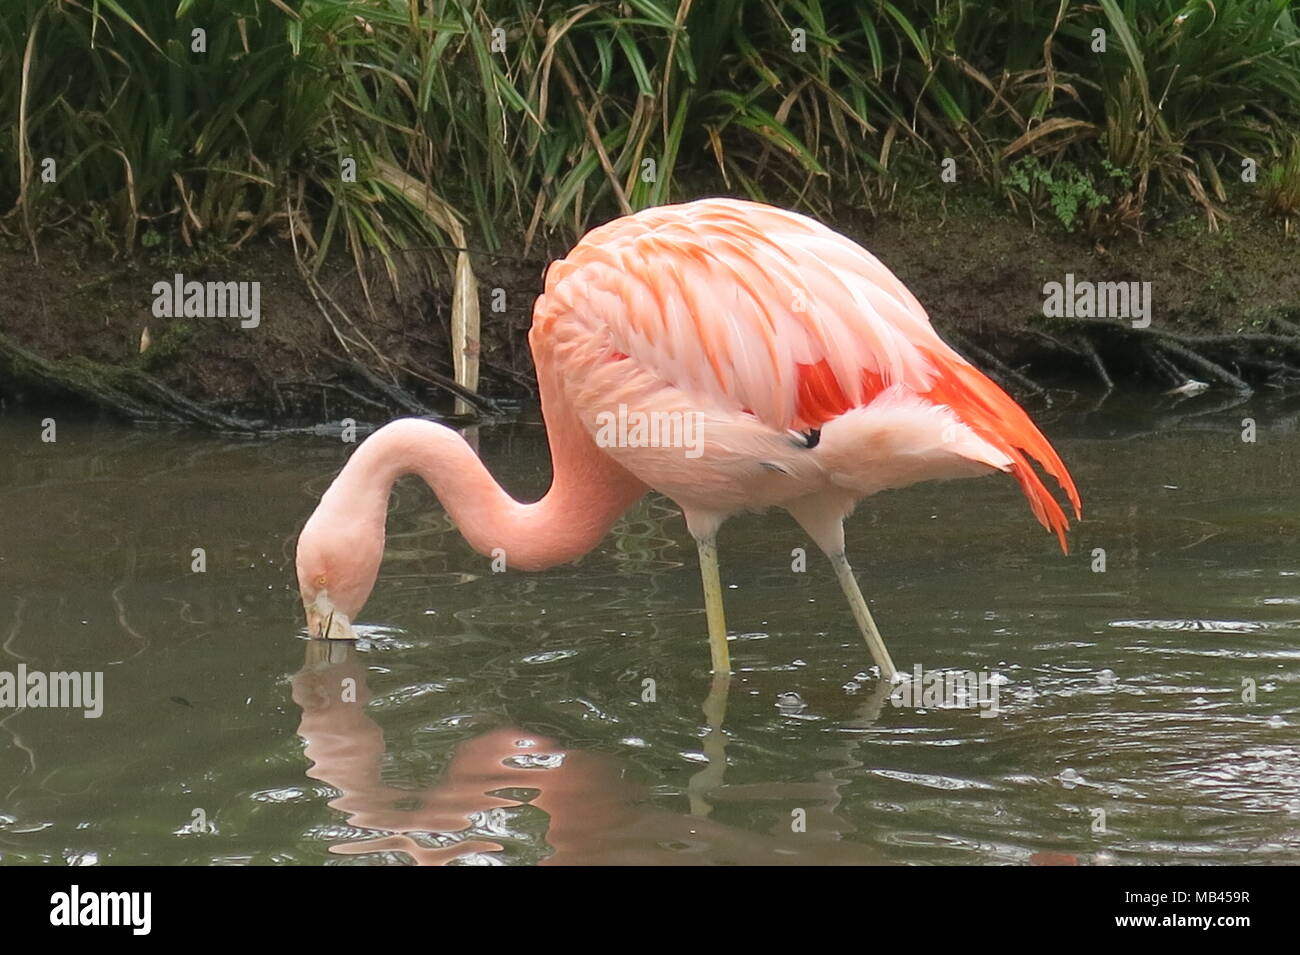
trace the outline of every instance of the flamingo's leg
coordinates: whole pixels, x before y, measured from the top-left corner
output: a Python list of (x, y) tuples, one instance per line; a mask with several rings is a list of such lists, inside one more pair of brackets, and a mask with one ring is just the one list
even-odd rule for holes
[(725, 674), (731, 672), (717, 551), (715, 536), (697, 538), (697, 542), (708, 626), (712, 665), (712, 673)]
[(854, 618), (858, 625), (874, 661), (878, 665), (885, 680), (892, 681), (897, 671), (872, 616), (845, 555), (842, 551), (829, 555), (837, 577), (847, 599)]

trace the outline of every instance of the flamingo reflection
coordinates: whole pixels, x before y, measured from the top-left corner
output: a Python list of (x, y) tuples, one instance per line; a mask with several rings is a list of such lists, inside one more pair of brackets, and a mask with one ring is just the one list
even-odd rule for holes
[[(351, 642), (310, 640), (303, 669), (293, 678), (293, 698), (303, 710), (299, 729), (311, 767), (307, 774), (341, 792), (329, 805), (345, 814), (351, 826), (378, 832), (376, 836), (330, 846), (335, 854), (403, 853), (421, 865), (490, 860), (505, 847), (484, 834), (483, 821), (492, 811), (530, 805), (549, 817), (545, 840), (552, 852), (542, 864), (879, 864), (886, 860), (868, 848), (840, 839), (852, 827), (836, 813), (839, 781), (826, 772), (810, 783), (725, 786), (725, 737), (719, 729), (725, 704), (725, 681), (716, 681), (704, 708), (710, 727), (703, 744), (708, 763), (689, 783), (691, 814), (676, 813), (646, 803), (648, 788), (627, 781), (623, 764), (613, 756), (565, 747), (545, 736), (511, 727), (495, 728), (458, 744), (439, 782), (418, 792), (389, 785), (381, 779), (386, 747), (381, 729), (364, 711), (369, 698), (365, 667)], [(774, 834), (754, 833), (707, 818), (711, 802), (735, 799), (797, 801), (808, 807), (807, 832), (794, 833), (782, 824)]]

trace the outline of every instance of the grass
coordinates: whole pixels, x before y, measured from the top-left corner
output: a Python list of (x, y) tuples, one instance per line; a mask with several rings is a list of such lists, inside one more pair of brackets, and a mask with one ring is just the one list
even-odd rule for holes
[(394, 284), (410, 271), (457, 274), (467, 295), (465, 247), (493, 249), (554, 234), (566, 241), (611, 215), (707, 192), (742, 193), (834, 216), (839, 206), (875, 207), (903, 183), (935, 183), (941, 159), (956, 158), (964, 181), (981, 183), (1070, 227), (1140, 228), (1150, 201), (1202, 208), (1211, 229), (1230, 213), (1224, 181), (1248, 157), (1282, 177), (1259, 193), (1284, 216), (1295, 215), (1295, 152), (1284, 130), (1300, 126), (1300, 34), (1288, 0), (1009, 0), (996, 4), (957, 0), (595, 0), (586, 4), (514, 0), (10, 0), (0, 11), (0, 75), (16, 80), (0, 87), (0, 228), (33, 244), (43, 231), (72, 232), (121, 256), (165, 242), (236, 246), (270, 231), (296, 243), (309, 274), (334, 249), (381, 262)]
[(1293, 136), (1287, 150), (1265, 173), (1264, 186), (1264, 195), (1266, 207), (1272, 212), (1285, 220), (1289, 231), (1292, 220), (1300, 216), (1300, 135)]

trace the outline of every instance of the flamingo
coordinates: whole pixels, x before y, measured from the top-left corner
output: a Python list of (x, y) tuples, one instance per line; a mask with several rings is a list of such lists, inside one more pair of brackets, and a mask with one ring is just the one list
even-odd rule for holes
[(502, 489), (458, 432), (425, 419), (398, 418), (360, 443), (306, 522), (297, 543), (296, 570), (310, 635), (352, 640), (354, 622), (374, 587), (382, 558), (390, 490), (397, 478), (414, 472), (425, 480), (471, 547), (518, 570), (543, 570), (592, 551), (620, 515), (652, 488), (676, 502), (697, 545), (714, 677), (731, 671), (715, 538), (726, 518), (748, 510), (784, 507), (827, 556), (871, 655), (885, 680), (897, 672), (846, 557), (844, 521), (861, 498), (921, 481), (1008, 473), (1019, 483), (1034, 515), (1067, 552), (1068, 518), (1028, 459), (1053, 477), (1080, 518), (1079, 492), (1057, 453), (1018, 403), (939, 338), (919, 301), (878, 259), (852, 240), (801, 214), (750, 201), (713, 198), (643, 210), (598, 226), (548, 269), (529, 334), (551, 454), (553, 481), (541, 500), (522, 504)]

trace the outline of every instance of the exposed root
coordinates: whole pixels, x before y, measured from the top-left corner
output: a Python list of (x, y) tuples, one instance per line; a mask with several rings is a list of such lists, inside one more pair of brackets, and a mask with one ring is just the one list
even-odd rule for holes
[(1230, 372), (1219, 364), (1199, 354), (1180, 342), (1162, 338), (1157, 343), (1157, 347), (1173, 355), (1202, 370), (1207, 374), (1223, 382), (1238, 391), (1249, 394), (1253, 389), (1244, 380)]
[(1108, 371), (1095, 346), (1089, 338), (1083, 335), (1079, 335), (1074, 338), (1078, 348), (1088, 360), (1107, 392), (1114, 390), (1114, 382)]
[[(261, 419), (244, 417), (226, 408), (187, 397), (137, 365), (111, 365), (80, 357), (53, 360), (42, 357), (0, 333), (0, 379), (12, 386), (34, 388), (57, 395), (70, 395), (129, 420), (192, 424), (226, 432), (255, 433), (301, 429), (278, 428)], [(396, 414), (432, 415), (434, 409), (399, 385), (381, 378), (358, 360), (331, 357), (336, 372), (313, 382), (296, 381), (268, 382), (280, 411), (288, 416), (304, 417), (304, 404), (327, 410), (328, 404), (310, 393), (342, 392), (353, 407), (359, 404), (375, 410), (377, 418), (385, 419)], [(433, 372), (421, 373), (400, 369), (484, 412), (501, 413), (495, 402), (459, 386), (453, 380)], [(280, 392), (282, 388), (306, 399), (293, 402), (293, 415)]]
[[(1234, 333), (1194, 333), (1153, 325), (1144, 328), (1111, 319), (1053, 318), (1012, 334), (1008, 341), (1014, 352), (1031, 351), (1034, 356), (1028, 367), (1041, 379), (1042, 370), (1049, 365), (1054, 373), (1086, 374), (1097, 379), (1109, 392), (1120, 382), (1152, 377), (1175, 388), (1202, 380), (1213, 386), (1248, 395), (1258, 387), (1293, 389), (1300, 378), (1300, 323), (1274, 313), (1262, 327), (1269, 330)], [(1004, 363), (972, 346), (970, 353), (993, 367)], [(1022, 391), (1040, 393), (1042, 384), (1017, 371), (1017, 377), (1028, 379), (1033, 389), (1018, 381)]]
[(1020, 372), (1009, 366), (994, 355), (974, 343), (959, 333), (950, 332), (949, 337), (955, 340), (959, 348), (968, 355), (976, 359), (983, 367), (984, 371), (1004, 387), (1012, 386), (1012, 391), (1017, 386), (1030, 394), (1045, 395), (1046, 389)]

